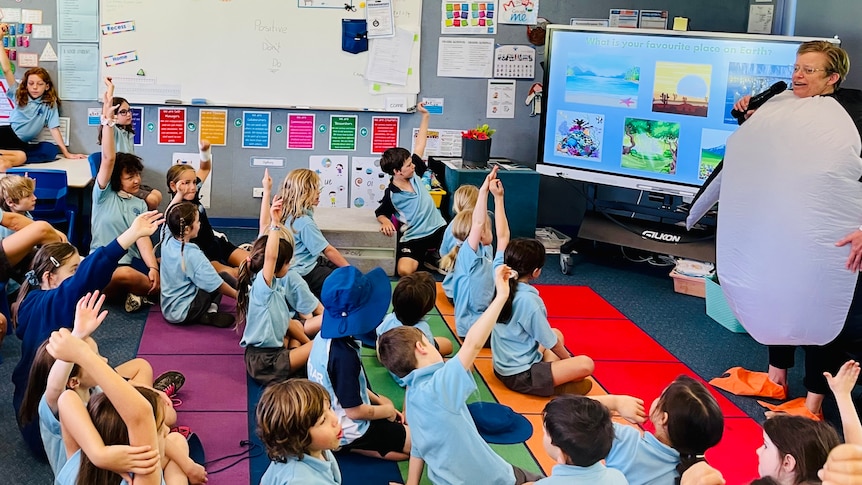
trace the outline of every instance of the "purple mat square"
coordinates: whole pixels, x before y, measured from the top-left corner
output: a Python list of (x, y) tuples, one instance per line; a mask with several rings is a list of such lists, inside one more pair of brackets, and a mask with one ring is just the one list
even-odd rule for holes
[(152, 355), (138, 354), (149, 361), (156, 376), (167, 370), (177, 370), (185, 375), (186, 381), (177, 397), (184, 402), (177, 408), (178, 412), (207, 411), (247, 411), (247, 397), (246, 374), (244, 359), (238, 355)]
[[(178, 411), (178, 425), (189, 426), (199, 437), (204, 447), (207, 461), (237, 453), (248, 447), (239, 447), (240, 440), (248, 440), (248, 420), (245, 412), (194, 412)], [(250, 484), (249, 461), (245, 460), (224, 471), (214, 474), (209, 474), (207, 485), (227, 485)], [(207, 467), (209, 472), (213, 471), (235, 462), (239, 458), (231, 458), (214, 463)]]
[[(158, 354), (179, 355), (199, 354), (203, 355), (220, 354), (229, 354), (242, 355), (244, 350), (239, 344), (241, 336), (232, 329), (222, 329), (198, 325), (188, 326), (178, 326), (169, 324), (164, 318), (159, 307), (155, 305), (148, 315), (138, 352), (138, 354), (154, 355)], [(231, 308), (235, 308), (235, 303), (233, 299), (225, 299), (230, 301)]]

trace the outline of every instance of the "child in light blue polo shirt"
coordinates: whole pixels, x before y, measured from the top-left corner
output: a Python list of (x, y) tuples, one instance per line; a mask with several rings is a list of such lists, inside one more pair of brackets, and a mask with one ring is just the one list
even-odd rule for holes
[(168, 209), (166, 217), (171, 236), (164, 240), (162, 245), (161, 286), (161, 306), (165, 319), (170, 323), (184, 325), (201, 324), (224, 328), (233, 325), (235, 319), (232, 314), (218, 311), (218, 305), (223, 294), (235, 299), (237, 295), (235, 287), (237, 283), (228, 273), (219, 274), (198, 246), (189, 241), (197, 236), (200, 226), (199, 214), (196, 206), (190, 202), (182, 202), (172, 206)]
[[(628, 481), (620, 471), (607, 468), (601, 461), (609, 454), (614, 438), (614, 427), (608, 407), (599, 401), (584, 396), (564, 395), (551, 400), (544, 408), (543, 414), (544, 448), (555, 463), (550, 477), (537, 481), (536, 485), (627, 485)], [(601, 396), (633, 400), (640, 403), (640, 411), (639, 421), (643, 421), (643, 402), (627, 396)]]
[[(338, 418), (331, 408), (328, 394), (322, 386), (305, 379), (291, 379), (273, 383), (265, 388), (256, 407), (257, 432), (263, 443), (271, 463), (261, 479), (261, 485), (301, 484), (306, 485), (337, 485), (342, 483), (340, 469), (332, 451), (338, 449), (343, 432)], [(304, 436), (308, 438), (296, 439)]]
[(497, 294), (484, 313), (467, 334), (460, 350), (455, 357), (445, 362), (432, 343), (416, 328), (403, 326), (392, 329), (382, 335), (378, 342), (378, 355), (384, 366), (407, 383), (405, 406), (413, 438), (408, 477), (421, 477), (423, 467), (427, 464), (429, 480), (436, 484), (461, 484), (465, 483), (505, 485), (522, 484), (542, 477), (509, 464), (493, 451), (480, 435), (468, 409), (466, 401), (477, 388), (471, 370), (475, 359), (487, 338), (508, 295), (508, 279), (514, 275), (507, 266), (499, 266), (494, 277)]
[[(412, 326), (422, 331), (428, 340), (433, 343), (439, 352), (445, 356), (451, 354), (453, 350), (453, 343), (447, 338), (434, 336), (428, 323), (424, 318), (434, 307), (436, 299), (436, 283), (432, 276), (425, 272), (418, 272), (401, 278), (393, 291), (392, 300), (393, 312), (387, 315), (381, 324), (377, 326), (376, 333), (378, 338), (387, 331), (402, 325)], [(400, 386), (404, 387), (403, 380), (390, 372), (393, 378)]]
[(343, 267), (349, 264), (336, 248), (327, 241), (313, 219), (313, 208), (320, 203), (321, 181), (317, 173), (311, 170), (302, 168), (293, 170), (287, 175), (282, 185), (281, 193), (285, 206), (282, 223), (292, 232), (295, 246), (293, 268), (305, 279), (312, 293), (319, 299), (323, 282), (336, 267)]
[[(22, 215), (32, 220), (33, 218), (29, 211), (35, 209), (36, 198), (34, 194), (35, 188), (35, 180), (29, 177), (11, 174), (0, 178), (0, 210), (15, 213)], [(0, 225), (0, 239), (8, 237), (16, 231)]]
[[(462, 338), (479, 316), (483, 313), (493, 296), (493, 268), (502, 264), (503, 254), (509, 242), (510, 235), (504, 206), (503, 187), (497, 176), (498, 166), (494, 166), (480, 188), (476, 204), (471, 214), (469, 232), (460, 248), (455, 248), (441, 260), (442, 267), (453, 267), (453, 294), (455, 310), (456, 333)], [(497, 254), (493, 256), (491, 225), (487, 213), (487, 202), (489, 190), (494, 196), (497, 236)], [(462, 236), (465, 214), (456, 217), (453, 233), (456, 237)]]
[[(455, 191), (452, 201), (452, 219), (445, 229), (439, 252), (442, 255), (449, 254), (456, 246), (461, 244), (464, 238), (457, 240), (453, 234), (453, 228), (454, 218), (463, 211), (472, 211), (476, 204), (478, 196), (478, 187), (471, 185), (462, 185)], [(453, 303), (453, 276), (451, 272), (447, 271), (442, 283), (442, 287), (446, 296)]]

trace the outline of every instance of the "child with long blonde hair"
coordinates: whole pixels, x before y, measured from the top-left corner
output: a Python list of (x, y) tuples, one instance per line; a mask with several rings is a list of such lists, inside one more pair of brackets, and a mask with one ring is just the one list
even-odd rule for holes
[(319, 175), (310, 169), (301, 168), (293, 170), (288, 174), (283, 182), (280, 195), (284, 205), (284, 211), (281, 221), (292, 233), (294, 238), (294, 267), (308, 284), (310, 290), (319, 300), (323, 282), (336, 267), (349, 266), (348, 262), (335, 247), (328, 243), (313, 219), (314, 207), (319, 204), (321, 188)]
[[(440, 255), (448, 255), (456, 246), (460, 246), (469, 231), (469, 227), (461, 237), (456, 237), (453, 232), (456, 217), (461, 213), (467, 211), (472, 211), (476, 204), (478, 197), (479, 188), (473, 185), (462, 185), (457, 189), (453, 195), (452, 204), (452, 219), (445, 229), (439, 251)], [(442, 283), (443, 292), (452, 304), (454, 300), (453, 277), (451, 273), (447, 270)]]

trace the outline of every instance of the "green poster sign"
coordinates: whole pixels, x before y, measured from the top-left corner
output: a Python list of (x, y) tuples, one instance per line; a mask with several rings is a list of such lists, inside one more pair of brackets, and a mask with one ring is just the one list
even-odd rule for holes
[(357, 116), (331, 116), (330, 143), (330, 150), (334, 150), (355, 151), (357, 138)]

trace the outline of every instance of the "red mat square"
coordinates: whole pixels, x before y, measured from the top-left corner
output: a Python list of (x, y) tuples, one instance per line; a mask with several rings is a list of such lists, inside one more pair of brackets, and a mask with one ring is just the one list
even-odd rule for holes
[[(239, 447), (240, 440), (248, 440), (248, 420), (246, 412), (178, 412), (178, 425), (188, 426), (199, 436), (205, 451), (207, 461), (238, 453), (249, 447)], [(246, 483), (250, 483), (249, 465), (247, 461), (241, 461), (227, 470), (214, 474), (208, 474), (208, 480), (207, 485), (232, 485)], [(237, 461), (238, 457), (217, 462), (208, 467), (208, 472), (218, 469)]]
[(676, 358), (637, 326), (629, 320), (610, 319), (594, 319), (550, 318), (551, 326), (560, 330), (564, 335), (566, 347), (578, 356), (584, 354), (596, 361), (642, 361), (679, 362)]
[(654, 400), (660, 395), (664, 388), (680, 374), (686, 374), (704, 383), (718, 403), (725, 417), (744, 417), (751, 419), (734, 404), (710, 386), (685, 365), (681, 363), (655, 362), (623, 362), (605, 361), (596, 363), (596, 367), (593, 376), (610, 394), (624, 394), (634, 396), (644, 400), (644, 407), (648, 410)]
[(761, 426), (750, 418), (725, 417), (725, 428), (722, 441), (706, 453), (706, 458), (710, 464), (720, 470), (727, 484), (740, 484), (747, 483), (758, 477), (757, 469), (758, 465), (756, 450), (763, 443)]
[(245, 365), (242, 356), (226, 355), (138, 355), (151, 363), (155, 376), (167, 370), (177, 370), (185, 375), (186, 381), (178, 396), (183, 402), (176, 410), (185, 412), (198, 411), (239, 411), (245, 413), (248, 407)]
[(545, 303), (549, 317), (602, 318), (609, 319), (618, 318), (622, 319), (626, 317), (591, 289), (583, 286), (535, 285)]

